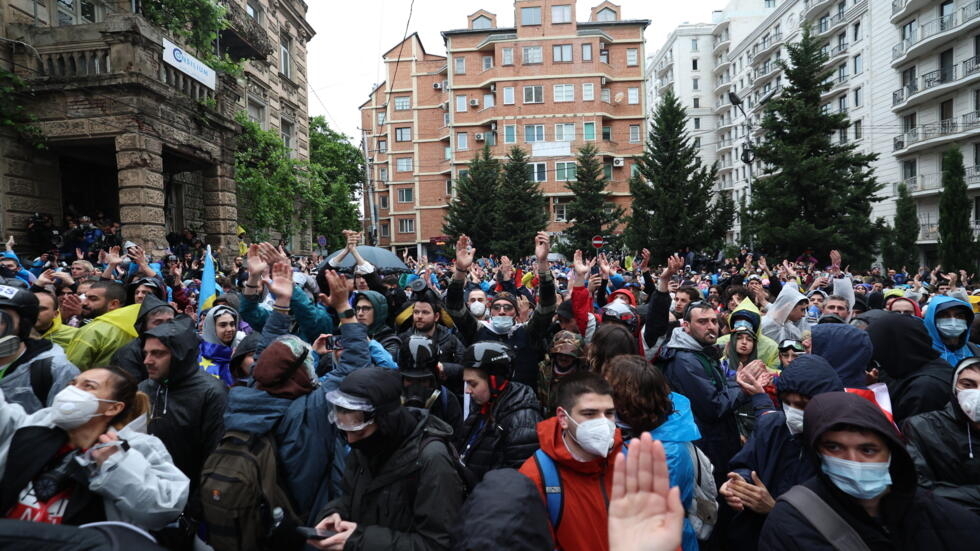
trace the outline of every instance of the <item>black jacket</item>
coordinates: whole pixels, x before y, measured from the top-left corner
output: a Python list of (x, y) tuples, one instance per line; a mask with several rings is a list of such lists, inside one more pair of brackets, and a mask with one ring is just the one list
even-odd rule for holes
[[(121, 367), (135, 377), (139, 382), (147, 379), (147, 371), (143, 362), (143, 354), (142, 349), (143, 341), (140, 337), (132, 340), (115, 352), (112, 358), (112, 363)], [(139, 335), (143, 335), (146, 330), (147, 315), (151, 312), (160, 308), (167, 308), (174, 309), (168, 303), (151, 294), (146, 296), (140, 306), (135, 327)]]
[(546, 508), (534, 483), (515, 469), (498, 469), (487, 474), (481, 483), (476, 486), (464, 504), (457, 524), (453, 531), (454, 549), (463, 549), (469, 551), (495, 551), (503, 549), (510, 551), (538, 551), (555, 549)]
[(220, 380), (200, 369), (197, 362), (199, 341), (187, 319), (167, 322), (145, 333), (144, 337), (154, 337), (160, 339), (172, 352), (169, 378), (162, 381), (147, 379), (138, 387), (151, 398), (151, 411), (148, 432), (161, 440), (171, 455), (175, 464), (190, 480), (191, 495), (188, 501), (189, 506), (197, 506), (196, 492), (203, 463), (215, 448), (225, 432), (223, 418), (227, 400), (227, 389)]
[[(453, 392), (462, 392), (462, 366), (461, 361), (465, 348), (462, 343), (449, 328), (437, 323), (435, 327), (435, 332), (430, 339), (439, 346), (439, 361), (442, 362), (447, 384)], [(399, 338), (403, 344), (408, 342), (411, 337), (415, 332), (413, 328), (399, 334)], [(398, 356), (394, 356), (395, 361), (398, 362)]]
[(955, 400), (941, 410), (920, 414), (906, 419), (902, 429), (908, 440), (907, 448), (915, 463), (920, 487), (930, 490), (936, 495), (951, 500), (980, 514), (980, 432), (974, 429)]
[(448, 446), (451, 430), (444, 422), (417, 410), (409, 410), (419, 419), (415, 429), (374, 475), (368, 465), (369, 460), (361, 451), (354, 449), (348, 458), (343, 481), (343, 496), (330, 502), (320, 515), (320, 519), (334, 513), (359, 525), (343, 548), (348, 551), (363, 550), (416, 551), (449, 549), (449, 534), (463, 502), (464, 488)]
[[(885, 439), (891, 452), (890, 474), (893, 482), (880, 501), (879, 517), (872, 518), (855, 499), (841, 491), (817, 466), (817, 475), (803, 484), (818, 495), (853, 528), (872, 551), (937, 550), (974, 550), (980, 528), (980, 517), (953, 503), (917, 487), (915, 467), (897, 431), (874, 404), (854, 394), (833, 391), (812, 398), (805, 411), (803, 435), (807, 445), (809, 459), (819, 466), (819, 458), (814, 450), (820, 436), (838, 424), (847, 424), (877, 433)], [(803, 512), (783, 501), (778, 501), (769, 514), (760, 536), (759, 549), (763, 551), (811, 550), (834, 550), (833, 546), (814, 528)]]
[(477, 478), (482, 478), (487, 471), (500, 468), (518, 468), (538, 449), (537, 423), (542, 420), (540, 404), (531, 388), (523, 384), (511, 381), (490, 411), (490, 415), (484, 415), (475, 410), (465, 420), (462, 429), (456, 437), (456, 445), (464, 462)]

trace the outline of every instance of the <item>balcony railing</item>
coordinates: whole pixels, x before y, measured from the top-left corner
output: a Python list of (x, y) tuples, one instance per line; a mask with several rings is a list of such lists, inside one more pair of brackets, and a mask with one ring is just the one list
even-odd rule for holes
[(910, 99), (916, 94), (938, 86), (964, 79), (975, 74), (980, 74), (980, 56), (975, 56), (964, 61), (960, 64), (947, 67), (926, 73), (914, 81), (900, 89), (893, 92), (893, 105), (897, 105)]
[(959, 11), (924, 22), (919, 27), (918, 32), (913, 31), (905, 40), (894, 46), (892, 54), (893, 60), (900, 58), (913, 46), (932, 37), (954, 29), (968, 22), (980, 17), (980, 0), (973, 0)]
[(891, 6), (892, 10), (892, 15), (896, 14), (903, 9), (909, 0), (892, 0)]
[(919, 88), (918, 87), (917, 81), (912, 81), (911, 83), (893, 92), (893, 105), (896, 105), (905, 101), (918, 92)]
[(829, 57), (835, 57), (847, 51), (848, 43), (844, 42), (837, 45), (830, 50)]
[(921, 78), (922, 82), (922, 90), (926, 90), (956, 80), (956, 66), (953, 65), (923, 74)]

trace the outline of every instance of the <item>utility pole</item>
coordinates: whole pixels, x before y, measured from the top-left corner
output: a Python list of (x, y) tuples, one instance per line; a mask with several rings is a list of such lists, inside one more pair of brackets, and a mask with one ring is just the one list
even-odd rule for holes
[(369, 155), (368, 140), (366, 131), (362, 129), (362, 139), (361, 144), (365, 162), (365, 168), (364, 191), (368, 200), (368, 212), (364, 219), (370, 219), (370, 223), (367, 234), (367, 244), (374, 246), (376, 244), (377, 226), (378, 228), (377, 212), (374, 203), (374, 189), (371, 177), (371, 158)]
[[(743, 100), (733, 91), (729, 91), (728, 96), (730, 102), (740, 111), (744, 118), (745, 140), (745, 145), (740, 156), (743, 163), (747, 165), (748, 169), (747, 192), (750, 202), (752, 193), (752, 185), (754, 178), (753, 168), (752, 164), (754, 160), (754, 147), (751, 134), (753, 130), (751, 120), (745, 111), (743, 105)], [(750, 234), (749, 238), (750, 244), (750, 249), (754, 251), (754, 237)]]

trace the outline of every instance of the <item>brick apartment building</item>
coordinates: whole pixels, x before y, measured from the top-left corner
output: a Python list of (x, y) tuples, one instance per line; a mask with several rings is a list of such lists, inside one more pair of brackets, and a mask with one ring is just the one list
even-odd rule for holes
[(607, 1), (591, 8), (586, 21), (577, 21), (575, 0), (514, 0), (514, 27), (497, 27), (497, 16), (482, 9), (469, 16), (467, 28), (442, 32), (448, 56), (427, 54), (418, 36), (414, 34), (385, 53), (386, 81), (377, 86), (361, 109), (364, 146), (368, 150), (370, 181), (364, 198), (365, 227), (379, 245), (433, 256), (445, 240), (441, 226), (454, 193), (453, 183), (484, 145), (489, 145), (494, 156), (503, 159), (515, 144), (529, 152), (532, 174), (549, 200), (550, 220), (548, 231), (556, 234), (568, 226), (564, 208), (571, 196), (564, 183), (573, 179), (577, 149), (592, 142), (602, 156), (614, 203), (629, 208), (630, 200), (628, 184), (634, 157), (642, 153), (646, 108), (644, 31), (649, 20), (623, 20), (620, 7)]
[[(242, 77), (210, 73), (212, 82), (203, 81), (167, 61), (168, 48), (183, 48), (180, 40), (148, 22), (130, 0), (0, 0), (0, 66), (26, 80), (33, 93), (25, 105), (47, 140), (47, 151), (31, 150), (10, 133), (0, 134), (0, 233), (18, 236), (18, 252), (38, 252), (24, 236), (27, 221), (33, 212), (50, 214), (59, 226), (64, 216), (102, 213), (122, 222), (123, 237), (144, 243), (158, 255), (166, 245), (165, 235), (189, 226), (211, 244), (224, 247), (225, 256), (237, 250), (235, 230), (240, 221), (234, 174), (234, 138), (241, 130), (233, 118), (242, 110), (265, 128), (278, 131), (297, 157), (308, 157), (306, 45), (315, 32), (305, 19), (307, 4), (301, 0), (218, 0), (227, 10), (230, 26), (221, 32), (218, 42), (224, 52), (247, 61)], [(309, 234), (294, 241), (294, 250), (310, 244)]]

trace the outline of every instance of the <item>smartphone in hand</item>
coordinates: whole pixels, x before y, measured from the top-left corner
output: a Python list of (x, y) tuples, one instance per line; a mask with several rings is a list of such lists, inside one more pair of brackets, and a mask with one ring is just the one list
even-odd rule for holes
[(296, 529), (305, 539), (320, 540), (327, 539), (337, 534), (335, 531), (318, 529), (310, 527), (297, 526)]

